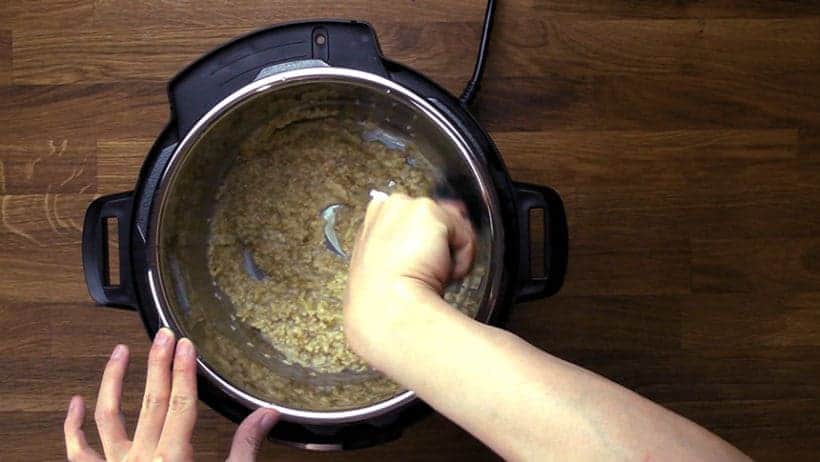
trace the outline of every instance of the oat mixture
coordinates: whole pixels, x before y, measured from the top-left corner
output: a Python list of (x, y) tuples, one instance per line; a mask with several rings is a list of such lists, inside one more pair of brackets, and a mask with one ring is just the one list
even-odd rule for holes
[(331, 204), (344, 204), (338, 210), (335, 231), (343, 250), (349, 254), (366, 210), (370, 191), (401, 192), (414, 196), (429, 195), (432, 185), (432, 170), (420, 153), (411, 146), (401, 150), (388, 148), (384, 142), (367, 140), (368, 127), (361, 124), (340, 122), (331, 114), (318, 114), (303, 120), (282, 122), (261, 128), (242, 146), (220, 189), (214, 214), (208, 252), (209, 269), (219, 290), (229, 297), (240, 320), (262, 332), (287, 360), (323, 373), (366, 370), (367, 365), (346, 346), (343, 330), (341, 302), (347, 275), (347, 259), (328, 250), (321, 211)]

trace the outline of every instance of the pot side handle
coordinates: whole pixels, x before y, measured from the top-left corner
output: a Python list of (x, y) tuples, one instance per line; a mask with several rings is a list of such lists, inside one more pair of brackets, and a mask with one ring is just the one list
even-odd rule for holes
[[(82, 237), (82, 256), (85, 279), (90, 295), (98, 304), (134, 310), (136, 306), (134, 291), (131, 285), (130, 247), (130, 226), (133, 192), (130, 191), (96, 198), (89, 206), (85, 214)], [(107, 222), (109, 218), (117, 218), (119, 270), (120, 280), (119, 285), (110, 285), (108, 245), (108, 231)]]
[[(548, 297), (556, 293), (562, 286), (567, 268), (568, 246), (568, 234), (566, 218), (563, 202), (557, 192), (549, 187), (525, 183), (513, 182), (519, 230), (519, 248), (515, 302), (521, 302)], [(530, 211), (543, 209), (543, 253), (544, 275), (532, 275), (532, 259), (531, 245), (535, 236), (530, 235)]]

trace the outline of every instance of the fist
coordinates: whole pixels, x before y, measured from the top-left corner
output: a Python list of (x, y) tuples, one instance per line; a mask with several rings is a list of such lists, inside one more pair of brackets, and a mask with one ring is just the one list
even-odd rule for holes
[(459, 279), (469, 272), (475, 253), (475, 234), (462, 205), (455, 202), (437, 202), (427, 198), (413, 198), (395, 193), (384, 200), (375, 199), (369, 205), (364, 222), (352, 254), (344, 310), (345, 331), (351, 347), (362, 356), (363, 345), (376, 333), (383, 334), (396, 327), (407, 316), (413, 316), (414, 308), (429, 306), (423, 302), (431, 297), (440, 298), (444, 289), (450, 281)]

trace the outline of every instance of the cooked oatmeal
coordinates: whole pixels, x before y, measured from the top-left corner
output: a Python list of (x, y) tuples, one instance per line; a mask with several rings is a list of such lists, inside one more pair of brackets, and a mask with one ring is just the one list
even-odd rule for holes
[(374, 138), (367, 126), (351, 123), (340, 123), (331, 115), (318, 114), (316, 118), (263, 128), (248, 139), (254, 140), (242, 146), (219, 191), (217, 205), (212, 222), (212, 235), (209, 245), (208, 264), (218, 288), (230, 298), (239, 319), (262, 332), (287, 360), (320, 372), (363, 371), (368, 366), (346, 346), (343, 330), (341, 302), (347, 275), (347, 259), (329, 250), (325, 235), (325, 222), (320, 213), (331, 204), (343, 204), (336, 213), (335, 232), (342, 251), (349, 253), (365, 213), (370, 191), (399, 192), (417, 196), (430, 194), (433, 173), (421, 154), (411, 147), (401, 150), (388, 148), (383, 141), (364, 141)]

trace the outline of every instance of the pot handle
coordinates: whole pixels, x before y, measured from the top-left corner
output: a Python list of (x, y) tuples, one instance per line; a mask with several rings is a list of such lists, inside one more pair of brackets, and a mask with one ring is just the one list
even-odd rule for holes
[[(132, 286), (129, 245), (130, 241), (130, 223), (133, 193), (130, 191), (96, 198), (89, 206), (85, 215), (82, 239), (82, 252), (84, 275), (90, 295), (98, 304), (135, 310), (136, 303)], [(119, 285), (110, 285), (108, 249), (108, 231), (106, 221), (110, 218), (117, 218), (119, 269), (120, 281)]]
[[(525, 183), (513, 182), (519, 230), (518, 278), (515, 293), (515, 302), (522, 302), (551, 296), (561, 288), (566, 271), (568, 250), (568, 235), (565, 211), (562, 201), (558, 193), (549, 187)], [(534, 236), (530, 236), (530, 211), (543, 209), (543, 249), (544, 275), (532, 275), (532, 258), (530, 245)]]
[(389, 78), (375, 33), (367, 23), (341, 20), (294, 22), (257, 31), (213, 50), (205, 57), (199, 59), (175, 76), (169, 86), (169, 94), (172, 109), (177, 128), (177, 135), (180, 139), (213, 107), (233, 93), (263, 75), (271, 75), (289, 68), (294, 63), (306, 60), (323, 62), (331, 66), (361, 70)]

